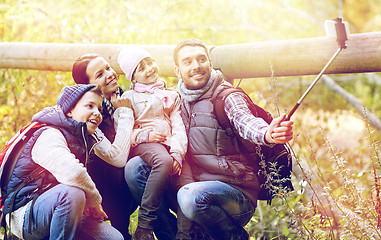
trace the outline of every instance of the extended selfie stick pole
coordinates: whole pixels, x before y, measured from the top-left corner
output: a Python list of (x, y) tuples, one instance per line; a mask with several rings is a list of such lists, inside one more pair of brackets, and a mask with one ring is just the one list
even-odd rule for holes
[(288, 121), (294, 113), (298, 108), (304, 99), (311, 90), (319, 80), (326, 70), (336, 57), (341, 51), (341, 50), (346, 48), (347, 34), (345, 26), (341, 18), (337, 18), (333, 20), (337, 21), (336, 22), (335, 25), (337, 37), (337, 42), (339, 45), (339, 47), (335, 53), (316, 77), (315, 79), (305, 92), (297, 102), (296, 104), (290, 112), (285, 118), (283, 121)]
[(306, 96), (311, 90), (314, 86), (319, 80), (324, 73), (325, 71), (332, 62), (340, 52), (342, 49), (343, 48), (339, 48), (328, 62), (324, 67), (321, 72), (320, 72), (312, 83), (309, 87), (304, 93), (290, 112), (286, 117), (285, 120), (286, 121), (290, 120), (291, 117), (298, 108)]

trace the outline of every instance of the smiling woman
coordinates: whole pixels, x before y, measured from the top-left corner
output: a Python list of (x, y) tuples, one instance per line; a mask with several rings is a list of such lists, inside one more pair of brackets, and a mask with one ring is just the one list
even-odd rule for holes
[(73, 65), (72, 72), (72, 76), (74, 80), (77, 84), (95, 84), (100, 87), (102, 92), (106, 98), (110, 100), (112, 93), (116, 92), (119, 89), (118, 78), (117, 74), (107, 61), (104, 58), (97, 54), (87, 54), (77, 59)]
[(111, 67), (105, 60), (103, 57), (98, 57), (89, 62), (89, 63), (87, 67), (86, 73), (89, 78), (89, 83), (99, 85), (104, 95), (107, 99), (111, 98), (112, 93), (116, 92), (119, 89), (118, 78), (116, 73)]
[[(119, 97), (123, 92), (118, 83), (118, 76), (107, 61), (102, 56), (95, 54), (87, 54), (78, 58), (73, 65), (72, 70), (72, 75), (75, 82), (85, 84), (96, 84), (100, 89), (104, 96), (100, 111), (99, 117), (103, 117), (103, 121), (94, 133), (109, 144), (103, 149), (95, 148), (96, 155), (92, 154), (88, 163), (89, 172), (103, 198), (103, 206), (109, 217), (113, 226), (119, 230), (123, 235), (125, 239), (131, 239), (129, 232), (130, 215), (137, 209), (130, 191), (124, 179), (124, 167), (127, 161), (130, 149), (130, 138), (134, 121), (133, 113), (131, 109), (131, 105), (129, 99)], [(91, 120), (99, 120), (95, 118)]]

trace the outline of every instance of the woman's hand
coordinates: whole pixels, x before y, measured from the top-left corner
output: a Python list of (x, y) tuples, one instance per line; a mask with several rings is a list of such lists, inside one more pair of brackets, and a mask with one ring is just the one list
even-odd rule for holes
[(127, 98), (116, 95), (118, 94), (113, 93), (110, 100), (115, 109), (119, 108), (120, 107), (125, 107), (132, 108), (132, 106), (130, 100)]

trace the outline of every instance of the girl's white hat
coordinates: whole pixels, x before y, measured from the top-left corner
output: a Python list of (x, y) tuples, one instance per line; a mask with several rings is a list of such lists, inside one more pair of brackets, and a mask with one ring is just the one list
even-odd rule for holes
[(148, 57), (152, 58), (152, 56), (143, 48), (136, 46), (129, 46), (129, 47), (122, 49), (119, 54), (118, 58), (118, 62), (122, 71), (123, 71), (126, 76), (126, 79), (131, 81), (132, 79), (133, 74), (140, 61)]

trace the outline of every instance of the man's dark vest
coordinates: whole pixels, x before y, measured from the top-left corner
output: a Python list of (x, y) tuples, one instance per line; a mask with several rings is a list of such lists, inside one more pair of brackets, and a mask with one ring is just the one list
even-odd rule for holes
[(235, 138), (228, 138), (225, 131), (218, 123), (214, 114), (214, 109), (212, 101), (217, 94), (224, 89), (232, 87), (229, 83), (223, 82), (213, 92), (208, 98), (203, 98), (199, 101), (192, 102), (189, 115), (185, 113), (182, 113), (183, 120), (188, 134), (188, 150), (187, 159), (191, 167), (193, 176), (197, 181), (218, 180), (229, 184), (239, 189), (243, 192), (256, 204), (257, 196), (259, 189), (259, 183), (256, 174), (258, 170), (258, 162), (256, 162), (254, 157), (249, 161), (244, 155), (240, 153), (238, 145)]

